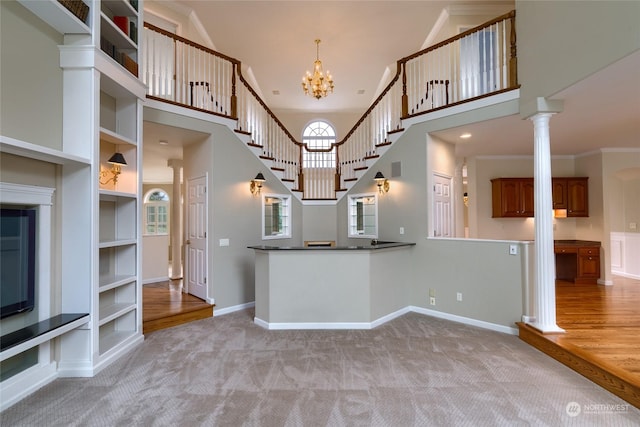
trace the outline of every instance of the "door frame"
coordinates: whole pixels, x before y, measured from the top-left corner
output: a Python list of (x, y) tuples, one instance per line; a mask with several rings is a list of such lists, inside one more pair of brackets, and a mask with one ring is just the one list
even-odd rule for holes
[(435, 195), (434, 197), (436, 177), (448, 180), (450, 184), (450, 192), (451, 208), (450, 212), (451, 230), (451, 237), (456, 237), (456, 198), (454, 197), (455, 191), (455, 185), (453, 176), (438, 172), (432, 172), (430, 181), (428, 199), (428, 223), (429, 229), (427, 235), (431, 238), (442, 238), (435, 235)]
[(184, 201), (184, 221), (183, 223), (184, 249), (183, 282), (183, 292), (189, 293), (189, 268), (190, 264), (188, 247), (189, 245), (189, 220), (190, 222), (189, 208), (190, 188), (191, 182), (197, 179), (204, 179), (206, 187), (205, 208), (205, 216), (204, 271), (204, 277), (206, 278), (205, 295), (205, 301), (214, 305), (213, 298), (209, 298), (209, 238), (210, 234), (209, 225), (209, 200), (208, 196), (209, 192), (209, 186), (208, 173), (205, 172), (203, 175), (192, 177), (186, 179), (186, 198)]

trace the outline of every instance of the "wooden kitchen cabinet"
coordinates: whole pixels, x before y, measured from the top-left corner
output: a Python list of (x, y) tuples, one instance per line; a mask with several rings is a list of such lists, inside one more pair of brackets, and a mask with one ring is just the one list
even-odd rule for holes
[(567, 178), (567, 217), (588, 217), (588, 178)]
[(552, 178), (553, 209), (565, 209), (567, 212), (567, 217), (588, 217), (588, 178), (584, 177), (571, 177), (569, 178)]
[[(500, 218), (534, 217), (534, 178), (496, 178), (491, 180), (492, 186), (492, 218)], [(588, 217), (588, 177), (559, 177), (552, 179), (552, 195), (553, 209), (559, 209), (566, 210), (566, 217)]]
[(568, 240), (555, 240), (554, 245), (556, 272), (556, 279), (560, 280), (569, 281), (578, 284), (596, 284), (600, 276), (600, 242), (592, 241)]
[(534, 189), (533, 178), (498, 178), (492, 180), (492, 217), (496, 218), (505, 217), (534, 217)]

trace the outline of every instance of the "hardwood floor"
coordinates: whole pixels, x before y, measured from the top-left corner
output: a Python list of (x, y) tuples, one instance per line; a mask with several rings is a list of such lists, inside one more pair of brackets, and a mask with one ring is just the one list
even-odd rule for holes
[(182, 280), (171, 280), (169, 281), (148, 284), (143, 286), (143, 333), (146, 334), (158, 330), (213, 316), (213, 306), (198, 298), (182, 292)]
[(527, 325), (519, 324), (520, 338), (575, 370), (640, 409), (640, 281), (622, 277), (614, 276), (614, 286), (590, 285), (581, 285), (560, 281), (556, 282), (556, 306), (557, 324), (567, 332), (563, 334), (542, 334)]

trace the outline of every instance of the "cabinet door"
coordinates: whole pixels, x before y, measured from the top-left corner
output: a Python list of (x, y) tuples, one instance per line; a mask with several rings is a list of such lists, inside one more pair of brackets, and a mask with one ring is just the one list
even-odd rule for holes
[(567, 179), (567, 195), (568, 193), (567, 202), (568, 203), (567, 210), (567, 216), (572, 217), (588, 217), (588, 180), (585, 178), (580, 178), (576, 179)]
[(523, 179), (520, 183), (520, 211), (519, 216), (530, 217), (534, 217), (534, 183), (533, 179)]
[(519, 181), (515, 180), (500, 180), (500, 192), (501, 196), (500, 201), (501, 208), (500, 209), (502, 217), (515, 217), (520, 215), (521, 208), (520, 185)]
[(578, 280), (591, 279), (598, 279), (600, 276), (600, 263), (599, 248), (580, 248), (578, 256)]
[(567, 180), (563, 178), (552, 178), (552, 193), (553, 209), (567, 209)]

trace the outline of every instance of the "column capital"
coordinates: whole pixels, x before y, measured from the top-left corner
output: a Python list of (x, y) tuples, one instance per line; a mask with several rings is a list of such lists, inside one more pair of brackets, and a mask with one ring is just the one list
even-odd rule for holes
[(180, 159), (169, 159), (167, 162), (167, 166), (176, 169), (178, 169), (183, 167), (183, 161)]
[(520, 110), (520, 114), (522, 118), (531, 118), (536, 115), (542, 113), (550, 113), (552, 114), (562, 112), (564, 107), (564, 100), (559, 100), (549, 99), (542, 97), (538, 97), (533, 100), (528, 102), (521, 105)]

